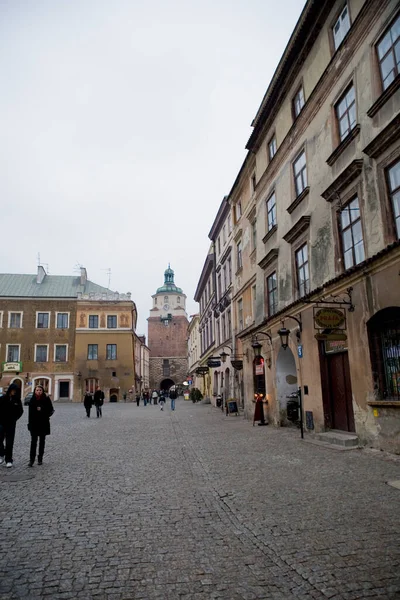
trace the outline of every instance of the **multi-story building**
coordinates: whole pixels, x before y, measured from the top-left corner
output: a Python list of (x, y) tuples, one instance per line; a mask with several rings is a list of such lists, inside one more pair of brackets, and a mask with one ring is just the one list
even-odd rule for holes
[[(90, 369), (86, 369), (89, 353), (87, 344), (90, 336), (86, 337), (83, 347), (77, 329), (82, 330), (84, 325), (82, 310), (84, 305), (89, 313), (96, 312), (95, 307), (105, 306), (109, 297), (113, 292), (88, 280), (86, 271), (83, 267), (79, 276), (55, 276), (46, 274), (43, 267), (39, 265), (37, 275), (0, 274), (0, 354), (2, 362), (1, 381), (1, 388), (6, 388), (12, 381), (20, 385), (23, 396), (32, 391), (35, 385), (41, 384), (55, 401), (81, 401), (87, 383), (92, 380), (97, 382), (108, 392), (107, 381), (103, 372), (98, 370), (98, 362), (90, 358)], [(133, 352), (129, 364), (121, 363), (119, 355), (113, 363), (114, 369), (119, 372), (122, 366), (125, 372), (130, 371), (130, 388), (134, 380)], [(129, 300), (126, 306), (129, 334), (132, 338), (132, 317), (136, 323), (136, 310), (133, 302)], [(115, 296), (109, 308), (115, 314)], [(92, 358), (94, 355), (94, 341), (90, 340)], [(99, 326), (105, 328), (107, 324), (100, 321)], [(119, 343), (109, 337), (108, 342)], [(102, 348), (96, 352), (104, 352)], [(98, 315), (102, 312), (99, 307)]]
[(200, 360), (200, 343), (199, 320), (199, 314), (192, 315), (188, 327), (188, 372), (189, 378), (193, 387), (201, 388), (201, 379), (196, 372), (197, 369), (200, 365), (199, 358)]
[(168, 389), (172, 384), (182, 385), (186, 379), (188, 366), (187, 345), (187, 333), (188, 321), (186, 311), (186, 296), (181, 289), (174, 284), (174, 272), (169, 265), (164, 274), (164, 285), (158, 288), (153, 297), (153, 303), (148, 320), (148, 324), (150, 388), (155, 389)]
[(136, 393), (140, 393), (144, 390), (149, 390), (149, 349), (146, 343), (146, 335), (139, 335), (135, 337), (135, 371), (136, 375), (135, 379), (136, 385)]
[[(246, 414), (252, 417), (255, 382), (259, 380), (261, 363), (253, 361), (253, 350), (264, 358), (263, 374), (270, 423), (286, 424), (287, 396), (301, 388), (307, 429), (318, 433), (330, 429), (355, 432), (362, 443), (389, 450), (400, 452), (400, 64), (398, 59), (400, 43), (400, 6), (395, 0), (310, 1), (306, 4), (252, 124), (253, 131), (247, 145), (248, 153), (228, 199), (235, 217), (233, 237), (238, 247), (240, 240), (248, 240), (249, 264), (245, 264), (244, 242), (235, 250), (234, 311), (242, 347)], [(255, 300), (250, 297), (255, 284)]]

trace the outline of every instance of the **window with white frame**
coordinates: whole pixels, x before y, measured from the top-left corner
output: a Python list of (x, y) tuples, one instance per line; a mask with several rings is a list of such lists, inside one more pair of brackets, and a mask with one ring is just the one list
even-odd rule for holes
[(107, 315), (107, 328), (117, 328), (117, 315)]
[(222, 314), (221, 319), (221, 342), (223, 342), (225, 341), (227, 337), (226, 332), (226, 321), (225, 314)]
[(390, 27), (386, 31), (377, 45), (377, 52), (381, 79), (383, 90), (386, 90), (389, 86), (399, 74), (400, 70), (400, 13), (398, 15)]
[(348, 203), (340, 213), (340, 219), (342, 243), (345, 269), (348, 269), (364, 261), (365, 257), (361, 219), (358, 197), (355, 197), (352, 201)]
[(276, 137), (274, 134), (273, 136), (268, 143), (268, 156), (270, 161), (272, 160), (275, 155), (277, 151), (277, 144)]
[(252, 250), (256, 250), (257, 246), (257, 226), (256, 219), (252, 224)]
[(54, 349), (54, 361), (57, 362), (67, 362), (67, 345), (65, 344), (55, 344)]
[(310, 291), (309, 272), (308, 255), (308, 251), (307, 242), (295, 252), (296, 263), (297, 283), (297, 287), (300, 298)]
[(90, 360), (97, 360), (98, 358), (98, 344), (88, 344), (88, 348), (87, 359)]
[(20, 358), (20, 346), (18, 343), (17, 345), (11, 344), (7, 344), (6, 349), (6, 356), (7, 362), (19, 362)]
[(335, 106), (335, 111), (337, 120), (340, 139), (342, 141), (347, 137), (356, 124), (356, 107), (355, 88), (354, 90), (353, 82), (340, 99)]
[(240, 240), (237, 244), (237, 268), (238, 270), (242, 268), (242, 243)]
[(0, 311), (0, 328), (4, 327), (3, 326), (3, 311)]
[(98, 329), (99, 325), (99, 316), (97, 315), (89, 315), (89, 328), (96, 329)]
[(267, 219), (268, 231), (270, 231), (277, 225), (276, 206), (276, 199), (275, 192), (273, 192), (267, 201)]
[(69, 313), (57, 313), (56, 320), (56, 328), (59, 329), (68, 329), (69, 325)]
[(228, 284), (229, 286), (232, 282), (232, 261), (230, 256), (227, 261), (228, 267)]
[(389, 189), (392, 205), (397, 235), (397, 238), (400, 239), (400, 161), (398, 161), (387, 169)]
[(239, 299), (237, 304), (238, 312), (238, 329), (239, 331), (243, 330), (244, 325), (243, 316), (243, 303), (242, 299)]
[(220, 238), (219, 236), (217, 240), (218, 256), (221, 252), (221, 245)]
[(47, 362), (48, 360), (48, 345), (42, 344), (44, 345), (38, 344), (36, 345), (35, 346), (35, 362)]
[(277, 280), (276, 271), (267, 277), (267, 290), (268, 312), (268, 317), (273, 316), (277, 311), (278, 302), (277, 285)]
[(336, 50), (338, 49), (350, 28), (350, 20), (348, 8), (347, 3), (346, 3), (339, 16), (332, 29), (333, 36), (335, 49)]
[(109, 360), (116, 360), (117, 358), (117, 345), (115, 344), (107, 344), (106, 347), (106, 359)]
[(255, 321), (256, 313), (256, 285), (253, 285), (252, 288), (252, 305), (253, 317), (253, 321)]
[(304, 93), (303, 86), (300, 86), (293, 99), (293, 113), (295, 118), (297, 118), (305, 104)]
[(9, 312), (9, 318), (8, 327), (11, 328), (22, 328), (22, 312)]
[(294, 176), (295, 187), (296, 197), (300, 195), (304, 191), (307, 186), (307, 179), (306, 156), (304, 149), (296, 159), (293, 164), (293, 168)]
[(45, 329), (49, 328), (50, 313), (48, 312), (37, 312), (36, 315), (36, 328), (41, 328)]
[(240, 219), (242, 214), (242, 210), (241, 201), (238, 201), (235, 206), (235, 217), (237, 223)]

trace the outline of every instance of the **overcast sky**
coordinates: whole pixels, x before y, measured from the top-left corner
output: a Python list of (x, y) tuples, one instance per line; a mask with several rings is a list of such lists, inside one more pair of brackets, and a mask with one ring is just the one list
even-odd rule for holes
[(88, 0), (0, 0), (0, 130), (0, 189), (2, 212), (2, 229), (0, 249), (0, 273), (36, 273), (39, 252), (41, 261), (52, 275), (73, 275), (78, 264), (86, 267), (91, 281), (108, 286), (107, 269), (111, 269), (111, 288), (120, 292), (131, 291), (139, 312), (137, 333), (146, 333), (152, 295), (163, 282), (163, 273), (169, 261), (175, 272), (175, 282), (188, 295), (187, 308), (190, 315), (198, 310), (193, 297), (209, 245), (208, 234), (223, 196), (229, 192), (244, 159), (252, 121), (304, 5), (304, 0)]

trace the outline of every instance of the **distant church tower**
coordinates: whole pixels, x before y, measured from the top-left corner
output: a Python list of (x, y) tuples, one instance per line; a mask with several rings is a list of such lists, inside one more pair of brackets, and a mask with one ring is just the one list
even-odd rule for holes
[(169, 265), (164, 274), (164, 285), (158, 288), (153, 296), (153, 303), (148, 320), (148, 345), (150, 350), (149, 367), (149, 384), (151, 389), (167, 389), (174, 384), (182, 384), (188, 373), (188, 356), (187, 333), (188, 321), (186, 311), (186, 295), (174, 284), (174, 272)]

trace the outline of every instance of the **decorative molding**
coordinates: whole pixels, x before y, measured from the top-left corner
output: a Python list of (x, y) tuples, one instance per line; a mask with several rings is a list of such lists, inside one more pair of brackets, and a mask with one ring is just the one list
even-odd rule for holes
[(131, 293), (129, 292), (125, 294), (116, 292), (114, 293), (94, 293), (96, 292), (87, 293), (77, 292), (77, 300), (80, 301), (84, 300), (85, 301), (110, 301), (114, 302), (119, 301), (131, 301)]
[(237, 242), (242, 236), (242, 228), (238, 229), (238, 230), (234, 236), (234, 241)]
[(400, 137), (400, 114), (398, 114), (363, 150), (363, 152), (371, 158), (376, 158), (380, 156), (393, 142), (397, 141)]
[(278, 259), (279, 249), (277, 248), (272, 248), (268, 253), (258, 264), (264, 271), (272, 262), (273, 262)]
[(289, 206), (286, 211), (290, 214), (294, 213), (293, 212), (297, 207), (309, 193), (311, 187), (307, 186), (295, 199)]
[(329, 166), (332, 166), (352, 141), (359, 135), (361, 127), (358, 123), (346, 137), (337, 147), (328, 158), (326, 161)]
[(247, 216), (248, 221), (252, 224), (253, 224), (256, 219), (256, 206), (254, 203), (254, 205), (249, 212)]
[(309, 216), (304, 216), (299, 219), (296, 223), (283, 238), (287, 243), (291, 244), (305, 231), (310, 227), (311, 216), (307, 215)]
[(277, 230), (277, 225), (274, 225), (262, 239), (263, 243), (266, 243), (273, 235)]
[(232, 247), (233, 246), (229, 245), (222, 255), (219, 262), (221, 263), (219, 264), (224, 264), (224, 263), (228, 257), (231, 253), (232, 249)]
[(391, 97), (400, 87), (400, 76), (399, 74), (389, 86), (379, 97), (373, 104), (367, 112), (367, 115), (372, 119), (377, 113)]
[(326, 201), (331, 202), (336, 198), (337, 194), (341, 192), (355, 179), (359, 176), (362, 170), (363, 166), (363, 159), (355, 159), (350, 164), (333, 182), (321, 195)]

